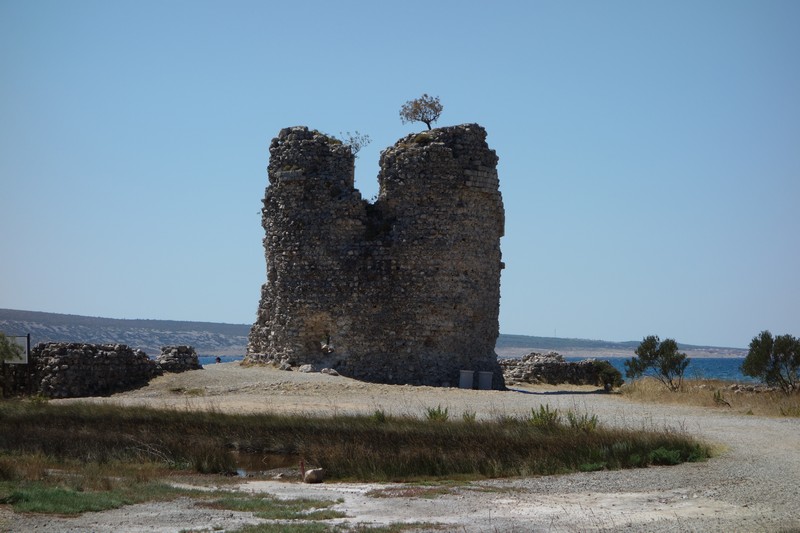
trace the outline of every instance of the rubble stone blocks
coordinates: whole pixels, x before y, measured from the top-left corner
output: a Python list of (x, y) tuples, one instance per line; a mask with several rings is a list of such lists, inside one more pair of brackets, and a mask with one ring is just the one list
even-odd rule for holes
[(458, 387), (460, 370), (492, 371), (492, 388), (504, 389), (504, 380), (494, 349), (499, 330), (498, 322), (501, 263), (500, 240), (504, 230), (504, 212), (496, 168), (498, 157), (486, 144), (486, 131), (475, 123), (410, 134), (380, 154), (379, 193), (375, 202), (365, 201), (354, 187), (354, 157), (349, 147), (335, 139), (305, 127), (284, 128), (272, 142), (262, 220), (267, 269), (256, 320), (250, 332), (246, 361), (288, 366), (312, 365), (315, 369), (330, 368), (346, 376), (370, 382)]
[(503, 369), (506, 382), (510, 384), (515, 383), (547, 384), (554, 385), (562, 384), (585, 385), (603, 385), (599, 366), (593, 358), (574, 362), (565, 361), (562, 355), (555, 352), (544, 354), (533, 352), (520, 358), (503, 359), (500, 364)]
[(197, 370), (203, 368), (199, 361), (197, 353), (193, 347), (181, 345), (181, 346), (162, 346), (160, 355), (156, 358), (156, 362), (164, 372), (175, 373), (184, 372), (190, 370)]

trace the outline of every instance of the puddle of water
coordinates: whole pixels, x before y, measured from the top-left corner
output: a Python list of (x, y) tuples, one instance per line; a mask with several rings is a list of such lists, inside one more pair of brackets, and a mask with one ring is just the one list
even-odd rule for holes
[(270, 453), (249, 453), (233, 452), (237, 467), (237, 475), (241, 477), (271, 476), (279, 473), (300, 475), (300, 460), (299, 456), (293, 455)]

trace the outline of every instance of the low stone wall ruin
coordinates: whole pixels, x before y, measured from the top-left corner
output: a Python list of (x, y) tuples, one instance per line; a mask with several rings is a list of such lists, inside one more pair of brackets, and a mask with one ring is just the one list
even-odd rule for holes
[(202, 368), (192, 346), (170, 346), (162, 348), (162, 354), (154, 361), (146, 353), (123, 344), (102, 344), (49, 342), (38, 344), (32, 348), (27, 365), (6, 365), (9, 390), (5, 394), (40, 395), (51, 398), (103, 396), (144, 386), (153, 378), (167, 372), (180, 372)]
[(29, 364), (33, 366), (35, 392), (51, 398), (79, 397), (104, 395), (145, 385), (153, 377), (162, 373), (157, 365), (143, 351), (119, 344), (39, 343), (31, 351)]
[[(605, 386), (609, 381), (613, 387), (621, 384), (621, 374), (612, 368), (609, 362), (590, 359), (574, 362), (565, 361), (562, 355), (554, 352), (546, 354), (533, 352), (520, 358), (504, 359), (499, 361), (507, 384), (522, 383), (559, 385), (563, 384)], [(617, 375), (619, 380), (607, 378), (610, 372), (612, 376)]]

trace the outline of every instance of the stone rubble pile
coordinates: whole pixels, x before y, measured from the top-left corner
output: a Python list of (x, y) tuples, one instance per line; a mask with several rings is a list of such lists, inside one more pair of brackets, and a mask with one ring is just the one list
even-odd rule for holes
[(190, 370), (198, 370), (203, 368), (199, 362), (197, 354), (195, 350), (192, 346), (180, 345), (182, 346), (162, 346), (161, 353), (156, 359), (156, 363), (164, 372), (175, 373), (184, 372)]
[(520, 358), (514, 358), (499, 360), (507, 384), (519, 383), (546, 384), (556, 385), (562, 384), (605, 386), (604, 380), (601, 374), (602, 370), (607, 367), (608, 363), (589, 359), (576, 362), (569, 362), (564, 360), (563, 356), (555, 352), (545, 354), (533, 352)]
[(750, 393), (763, 393), (780, 391), (780, 388), (761, 384), (745, 384), (735, 383), (729, 386), (729, 390), (735, 394)]

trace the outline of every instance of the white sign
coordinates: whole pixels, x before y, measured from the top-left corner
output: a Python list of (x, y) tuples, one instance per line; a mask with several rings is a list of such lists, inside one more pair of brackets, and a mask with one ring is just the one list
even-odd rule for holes
[(10, 364), (28, 364), (28, 336), (7, 336), (6, 338), (12, 342), (18, 345), (22, 348), (18, 357), (16, 357), (6, 360), (5, 363)]

